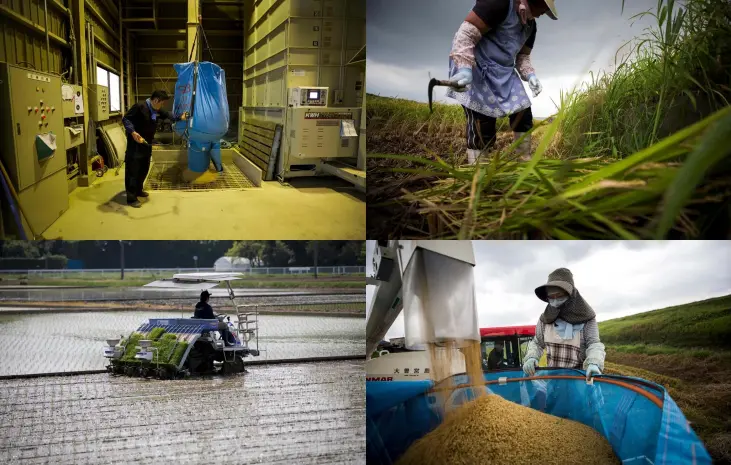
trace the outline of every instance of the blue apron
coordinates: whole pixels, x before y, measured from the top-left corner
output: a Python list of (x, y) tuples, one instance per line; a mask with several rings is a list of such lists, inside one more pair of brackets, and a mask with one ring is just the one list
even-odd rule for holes
[[(445, 95), (474, 111), (490, 117), (498, 118), (521, 112), (532, 105), (515, 68), (515, 62), (517, 55), (530, 36), (535, 25), (535, 20), (523, 25), (512, 1), (507, 17), (500, 26), (488, 31), (477, 44), (475, 48), (476, 64), (473, 68), (473, 82), (466, 92), (457, 92), (450, 88)], [(457, 74), (457, 68), (450, 57), (450, 78)]]

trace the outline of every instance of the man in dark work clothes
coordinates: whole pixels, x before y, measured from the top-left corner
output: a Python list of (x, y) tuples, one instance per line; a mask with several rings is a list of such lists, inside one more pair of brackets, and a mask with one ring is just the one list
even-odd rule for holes
[[(206, 289), (200, 293), (200, 301), (196, 304), (193, 318), (200, 319), (218, 319), (209, 303), (208, 303), (211, 295)], [(228, 328), (227, 324), (219, 320), (218, 330), (226, 345), (234, 345), (235, 341)]]
[(138, 209), (141, 205), (137, 197), (149, 197), (148, 193), (142, 190), (144, 181), (149, 171), (152, 152), (152, 148), (150, 144), (154, 137), (158, 118), (169, 119), (174, 122), (187, 119), (187, 112), (177, 118), (161, 108), (164, 102), (171, 99), (165, 90), (155, 90), (149, 98), (132, 106), (125, 115), (122, 121), (126, 129), (127, 137), (127, 147), (125, 157), (126, 168), (125, 173), (125, 185), (127, 204)]

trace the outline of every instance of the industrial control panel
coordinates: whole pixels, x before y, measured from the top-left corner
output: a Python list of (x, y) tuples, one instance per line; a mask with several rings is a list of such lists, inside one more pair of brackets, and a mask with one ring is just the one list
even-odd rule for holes
[(329, 87), (297, 87), (289, 89), (289, 107), (328, 107), (328, 101)]
[(357, 108), (289, 108), (287, 115), (287, 121), (285, 133), (285, 150), (288, 156), (290, 165), (297, 164), (296, 160), (332, 158), (357, 158), (358, 142), (358, 130), (361, 114), (361, 110)]
[(109, 91), (108, 87), (99, 84), (89, 85), (88, 100), (89, 98), (89, 113), (93, 121), (97, 122), (109, 120)]
[[(0, 121), (0, 157), (16, 190), (35, 232), (42, 232), (68, 207), (67, 184), (65, 180), (66, 154), (60, 77), (0, 62), (0, 110), (2, 114)], [(43, 199), (37, 197), (43, 192)]]

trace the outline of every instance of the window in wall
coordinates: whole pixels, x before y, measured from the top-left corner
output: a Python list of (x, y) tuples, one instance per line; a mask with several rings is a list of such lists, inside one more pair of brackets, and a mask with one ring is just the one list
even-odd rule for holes
[(97, 66), (97, 84), (108, 87), (109, 91), (110, 113), (119, 112), (121, 109), (121, 101), (119, 75)]
[(120, 93), (119, 76), (111, 72), (109, 74), (110, 102), (110, 112), (120, 112)]
[(96, 70), (97, 78), (97, 84), (109, 87), (108, 78), (108, 71), (101, 67), (97, 66)]

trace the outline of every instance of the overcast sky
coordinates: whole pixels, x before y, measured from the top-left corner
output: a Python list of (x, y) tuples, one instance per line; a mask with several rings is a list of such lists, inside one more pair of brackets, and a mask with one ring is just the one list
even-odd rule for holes
[[(454, 35), (474, 4), (475, 0), (367, 0), (367, 92), (380, 95), (426, 101), (429, 72), (433, 77), (447, 78), (449, 54)], [(648, 16), (630, 21), (635, 14), (650, 10), (655, 11), (657, 0), (628, 0), (622, 13), (622, 0), (556, 0), (560, 20), (554, 21), (544, 15), (538, 19), (538, 30), (535, 47), (531, 55), (536, 74), (542, 83), (544, 90), (533, 102), (533, 116), (546, 117), (555, 113), (561, 90), (568, 90), (588, 79), (590, 71), (611, 70), (617, 52), (624, 43), (640, 35), (654, 20)], [(444, 88), (436, 88), (435, 100), (444, 100)]]
[[(534, 289), (546, 281), (549, 273), (557, 268), (566, 267), (572, 271), (577, 289), (597, 314), (597, 319), (601, 321), (680, 304), (731, 294), (731, 241), (472, 241), (477, 262), (474, 271), (480, 327), (535, 324), (546, 305), (535, 296)], [(403, 313), (398, 318), (385, 338), (403, 337)], [(372, 275), (372, 255), (376, 241), (367, 241), (367, 274)], [(374, 286), (367, 286), (367, 300), (369, 309)]]

